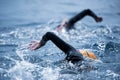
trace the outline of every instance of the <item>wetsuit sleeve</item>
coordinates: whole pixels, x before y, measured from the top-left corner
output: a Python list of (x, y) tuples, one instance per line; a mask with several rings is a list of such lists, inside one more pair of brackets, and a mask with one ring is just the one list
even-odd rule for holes
[(41, 42), (40, 40), (41, 47), (45, 45), (48, 40), (50, 40), (60, 49), (64, 52), (67, 53), (71, 50), (75, 50), (75, 48), (65, 42), (53, 33), (51, 32), (47, 32), (42, 38)]

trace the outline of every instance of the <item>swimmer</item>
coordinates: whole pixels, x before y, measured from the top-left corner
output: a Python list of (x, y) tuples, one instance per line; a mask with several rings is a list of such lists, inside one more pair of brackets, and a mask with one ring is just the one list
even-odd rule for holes
[(86, 15), (87, 17), (87, 15), (92, 17), (96, 22), (102, 22), (103, 18), (102, 20), (102, 17), (98, 17), (94, 12), (89, 9), (85, 9), (87, 10), (84, 10), (73, 17), (68, 21), (66, 20), (68, 19), (64, 19), (61, 24), (57, 26), (56, 30), (59, 32), (61, 32), (64, 27), (66, 30), (67, 31), (74, 28), (74, 24), (85, 17)]
[(66, 60), (69, 62), (69, 61), (74, 64), (75, 63), (81, 61), (85, 60), (84, 59), (83, 56), (86, 56), (92, 59), (97, 59), (95, 55), (94, 54), (94, 53), (86, 51), (87, 50), (78, 50), (76, 49), (72, 46), (61, 39), (53, 33), (51, 32), (47, 32), (42, 38), (40, 42), (34, 41), (33, 41), (30, 43), (28, 48), (31, 50), (35, 50), (40, 48), (45, 45), (47, 41), (51, 40), (55, 45), (67, 55), (65, 59)]

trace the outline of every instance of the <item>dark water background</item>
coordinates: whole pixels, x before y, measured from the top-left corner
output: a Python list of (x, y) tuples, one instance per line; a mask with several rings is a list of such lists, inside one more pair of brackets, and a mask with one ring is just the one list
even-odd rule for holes
[[(92, 1), (84, 0), (48, 0), (11, 0), (13, 1), (7, 0), (0, 0), (0, 56), (0, 80), (120, 80), (120, 24), (120, 1), (118, 0), (90, 0)], [(30, 51), (26, 48), (28, 44), (31, 40), (40, 40), (41, 38), (47, 31), (51, 31), (56, 33), (56, 34), (67, 42), (74, 46), (76, 48), (87, 49), (91, 51), (96, 52), (95, 53), (99, 60), (95, 61), (87, 61), (82, 63), (81, 67), (87, 67), (85, 66), (90, 65), (95, 68), (94, 69), (90, 71), (81, 71), (73, 65), (70, 63), (62, 63), (58, 61), (65, 59), (64, 58), (65, 56), (53, 43), (49, 42), (42, 48), (36, 51)], [(75, 26), (78, 30), (71, 30), (69, 34), (67, 33), (62, 33), (60, 34), (53, 30), (59, 23), (63, 18), (70, 18), (79, 12), (83, 10), (88, 8), (94, 11), (97, 15), (102, 16), (104, 20), (103, 21), (102, 23), (96, 23), (92, 18), (87, 16), (76, 24)]]

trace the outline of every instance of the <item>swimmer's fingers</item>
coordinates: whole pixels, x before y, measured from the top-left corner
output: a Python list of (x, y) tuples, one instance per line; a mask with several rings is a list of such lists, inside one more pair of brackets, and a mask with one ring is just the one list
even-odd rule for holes
[(27, 48), (31, 50), (32, 50), (32, 44), (29, 44)]
[(37, 42), (36, 44), (32, 46), (31, 50), (35, 50), (39, 48), (40, 46), (39, 42), (38, 44)]
[(28, 47), (36, 43), (36, 41), (31, 41), (28, 46)]
[(31, 41), (29, 45), (30, 46), (38, 43), (40, 42), (35, 41)]
[(67, 20), (68, 19), (64, 18), (61, 23), (62, 26), (66, 24)]
[(29, 44), (28, 49), (33, 50), (34, 50), (38, 49), (40, 45), (39, 42), (35, 41), (33, 41)]
[(37, 49), (36, 48), (36, 46), (35, 45), (32, 45), (28, 46), (28, 49), (33, 50)]
[(34, 43), (32, 41), (29, 45), (28, 43), (28, 49), (30, 49)]

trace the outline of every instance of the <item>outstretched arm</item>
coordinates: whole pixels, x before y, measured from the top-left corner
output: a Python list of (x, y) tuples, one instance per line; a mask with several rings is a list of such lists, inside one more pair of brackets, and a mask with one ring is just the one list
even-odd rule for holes
[(34, 41), (33, 41), (30, 43), (28, 48), (31, 50), (35, 50), (38, 49), (46, 44), (47, 41), (50, 40), (60, 49), (64, 52), (66, 53), (70, 51), (71, 50), (77, 50), (75, 48), (65, 42), (53, 33), (51, 32), (47, 32), (42, 38), (40, 42)]

